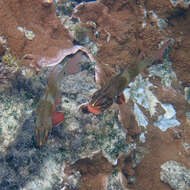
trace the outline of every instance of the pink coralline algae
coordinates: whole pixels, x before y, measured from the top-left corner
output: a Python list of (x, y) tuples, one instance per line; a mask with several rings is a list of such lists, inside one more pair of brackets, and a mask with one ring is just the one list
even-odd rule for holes
[(29, 60), (29, 66), (36, 69), (38, 72), (41, 68), (46, 67), (51, 67), (55, 66), (65, 59), (65, 57), (71, 55), (75, 54), (79, 51), (81, 51), (88, 55), (89, 59), (93, 62), (95, 62), (95, 60), (93, 56), (88, 49), (82, 46), (76, 45), (71, 48), (66, 49), (62, 49), (58, 50), (56, 56), (51, 57), (38, 55), (27, 54), (23, 57), (23, 61), (25, 61)]

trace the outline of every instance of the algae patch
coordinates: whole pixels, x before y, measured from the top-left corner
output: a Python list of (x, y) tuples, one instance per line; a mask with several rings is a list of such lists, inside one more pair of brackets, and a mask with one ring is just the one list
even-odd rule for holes
[(21, 91), (19, 96), (14, 95), (10, 96), (9, 96), (5, 94), (0, 94), (0, 111), (1, 109), (0, 118), (0, 127), (1, 131), (0, 138), (1, 138), (0, 145), (0, 151), (4, 152), (7, 148), (15, 139), (25, 119), (31, 115), (32, 110), (30, 101), (27, 101)]

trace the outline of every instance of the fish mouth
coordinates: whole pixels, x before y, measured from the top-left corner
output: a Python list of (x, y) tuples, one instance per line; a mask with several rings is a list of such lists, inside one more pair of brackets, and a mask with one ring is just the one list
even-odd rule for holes
[(93, 106), (89, 104), (88, 103), (88, 107), (87, 107), (89, 112), (95, 114), (96, 115), (100, 114), (101, 110), (97, 107)]
[(79, 111), (82, 111), (82, 113), (87, 114), (92, 113), (96, 115), (98, 115), (102, 110), (96, 106), (94, 106), (89, 103), (86, 103), (84, 104), (79, 107)]

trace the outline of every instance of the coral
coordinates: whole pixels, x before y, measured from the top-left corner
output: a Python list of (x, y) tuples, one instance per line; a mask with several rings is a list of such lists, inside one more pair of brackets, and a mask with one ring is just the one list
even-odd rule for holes
[(6, 89), (11, 87), (11, 82), (15, 77), (16, 72), (19, 70), (19, 65), (20, 63), (16, 57), (11, 55), (11, 54), (8, 49), (1, 58), (0, 67), (0, 85), (1, 83), (0, 91), (4, 91)]
[(124, 94), (126, 98), (127, 101), (129, 99), (127, 98), (132, 98), (134, 102), (135, 102), (142, 106), (149, 111), (151, 116), (153, 116), (156, 112), (156, 106), (159, 101), (155, 95), (154, 95), (150, 89), (153, 85), (148, 79), (143, 79), (141, 74), (137, 76), (135, 81), (129, 84), (130, 88), (131, 89), (126, 89), (124, 92)]
[(89, 57), (92, 62), (95, 62), (95, 60), (93, 56), (88, 49), (82, 46), (76, 45), (71, 48), (66, 49), (62, 49), (58, 51), (56, 56), (52, 57), (46, 56), (48, 57), (44, 57), (37, 55), (39, 56), (32, 55), (33, 60), (32, 61), (30, 64), (31, 67), (36, 67), (35, 64), (36, 63), (37, 63), (37, 67), (38, 69), (44, 67), (49, 67), (54, 66), (62, 62), (66, 56), (74, 54), (79, 51), (82, 51), (86, 53)]
[(186, 101), (190, 104), (190, 87), (185, 87), (184, 89), (185, 97)]
[(177, 120), (176, 119), (176, 112), (172, 105), (170, 104), (162, 104), (163, 109), (164, 107), (165, 113), (165, 114), (158, 117), (158, 120), (155, 122), (154, 123), (155, 126), (160, 128), (162, 131), (166, 131), (169, 128), (173, 127), (180, 126), (180, 122)]
[(147, 127), (148, 123), (146, 116), (145, 116), (136, 103), (134, 105), (134, 112), (136, 119), (136, 120), (138, 124), (138, 126), (140, 126)]
[(106, 189), (109, 190), (107, 189), (112, 190), (116, 190), (114, 189), (122, 190), (126, 189), (127, 190), (125, 186), (124, 188), (124, 181), (123, 183), (124, 179), (122, 178), (124, 178), (123, 174), (119, 172), (116, 172), (114, 175), (114, 173), (108, 177), (109, 184), (108, 184)]
[(23, 91), (22, 91), (19, 96), (8, 96), (5, 94), (0, 93), (0, 109), (4, 111), (2, 113), (1, 111), (0, 120), (0, 124), (1, 122), (0, 129), (0, 138), (1, 136), (0, 151), (2, 152), (6, 152), (8, 147), (15, 141), (16, 137), (17, 136), (20, 129), (20, 126), (23, 124), (24, 120), (30, 116), (32, 109), (30, 101), (26, 99), (25, 95), (24, 95)]
[(2, 36), (0, 36), (0, 56), (3, 56), (7, 48), (7, 40)]
[[(145, 190), (170, 188), (159, 181), (160, 166), (168, 160), (174, 159), (189, 167), (189, 138), (190, 134), (189, 103), (189, 48), (189, 1), (155, 0), (140, 1), (126, 0), (73, 1), (69, 0), (49, 1), (11, 0), (13, 1), (0, 0), (0, 11), (0, 54), (1, 58), (0, 67), (0, 82), (7, 82), (5, 86), (13, 85), (9, 91), (0, 92), (0, 124), (0, 169), (0, 187), (5, 190), (16, 189), (28, 190), (33, 189), (88, 189), (127, 189), (130, 182), (130, 188)], [(99, 85), (103, 85), (124, 68), (130, 66), (135, 67), (140, 57), (144, 60), (155, 50), (159, 48), (157, 44), (170, 38), (174, 39), (170, 61), (165, 55), (162, 64), (157, 63), (136, 77), (125, 92), (127, 103), (114, 106), (97, 116), (90, 113), (86, 114), (79, 110), (80, 105), (88, 101)], [(36, 108), (47, 84), (47, 77), (51, 71), (51, 67), (61, 68), (74, 54), (81, 65), (79, 73), (73, 74), (79, 67), (71, 67), (65, 71), (73, 75), (63, 77), (60, 83), (60, 94), (62, 101), (57, 107), (58, 111), (63, 111), (65, 115), (65, 120), (61, 125), (53, 127), (45, 146), (38, 149), (34, 137), (34, 130), (36, 123)], [(168, 165), (164, 165), (164, 181), (171, 184), (173, 188), (180, 189), (184, 184), (188, 187), (188, 175), (184, 175), (181, 171), (188, 173), (188, 170), (173, 162)], [(67, 166), (84, 160), (84, 164), (73, 170), (66, 170)], [(105, 162), (97, 162), (93, 157), (97, 152), (102, 154), (101, 159)], [(180, 172), (170, 175), (168, 168), (178, 168)], [(173, 176), (182, 183), (172, 184)], [(97, 86), (94, 80), (94, 64), (96, 71)], [(31, 72), (29, 66), (40, 72)], [(186, 178), (181, 178), (181, 172)], [(6, 45), (2, 41), (7, 40)], [(121, 120), (118, 120), (118, 112)], [(138, 175), (134, 176), (136, 170)], [(82, 181), (84, 186), (80, 187)], [(85, 182), (90, 184), (85, 186)]]
[(18, 26), (17, 29), (22, 32), (24, 33), (25, 37), (29, 40), (33, 40), (35, 37), (35, 33), (34, 35), (33, 31), (28, 30), (20, 26)]
[(179, 163), (175, 161), (170, 160), (165, 163), (161, 165), (160, 179), (165, 183), (168, 183), (171, 187), (172, 189), (179, 190), (188, 190), (190, 187), (190, 182), (189, 184), (190, 178), (190, 170), (183, 166)]
[(80, 25), (81, 24), (76, 24), (74, 27), (74, 38), (78, 43), (85, 44), (89, 42), (89, 38), (87, 34), (88, 31), (86, 27), (85, 29), (85, 27)]
[[(115, 117), (114, 116), (114, 112), (106, 111), (105, 114), (101, 115), (99, 125), (97, 118), (91, 114), (82, 114), (77, 111), (79, 106), (87, 101), (86, 97), (87, 97), (95, 90), (94, 86), (95, 84), (93, 80), (93, 75), (85, 70), (74, 75), (67, 76), (61, 84), (61, 88), (65, 95), (62, 99), (63, 105), (63, 109), (66, 113), (69, 113), (69, 118), (64, 121), (66, 126), (65, 130), (69, 130), (71, 134), (76, 133), (75, 139), (72, 143), (74, 148), (75, 146), (78, 147), (74, 154), (78, 154), (84, 157), (100, 150), (102, 150), (105, 157), (113, 164), (117, 164), (117, 158), (121, 152), (128, 154), (132, 147), (125, 142), (125, 134), (119, 126)], [(65, 117), (67, 118), (67, 114)], [(82, 138), (80, 137), (82, 134)], [(86, 123), (86, 125), (83, 124)]]
[(175, 8), (177, 5), (180, 5), (181, 7), (188, 8), (190, 3), (190, 1), (188, 0), (170, 0), (170, 1)]
[(141, 75), (139, 75), (134, 82), (130, 84), (130, 89), (125, 89), (124, 94), (127, 101), (130, 97), (134, 102), (134, 113), (139, 126), (147, 127), (148, 123), (148, 119), (146, 117), (137, 105), (136, 103), (137, 103), (149, 111), (151, 116), (152, 116), (156, 115), (158, 103), (165, 110), (165, 114), (158, 116), (158, 120), (154, 122), (154, 125), (158, 127), (163, 131), (166, 131), (168, 128), (178, 126), (180, 125), (180, 123), (176, 118), (176, 112), (172, 105), (170, 104), (166, 105), (159, 101), (155, 95), (151, 92), (150, 87), (154, 85), (147, 80), (149, 79), (143, 80)]
[(69, 0), (63, 1), (59, 0), (56, 4), (56, 11), (59, 17), (60, 16), (67, 15), (71, 16), (71, 15), (73, 11), (73, 9), (76, 3), (75, 1), (71, 1)]
[[(84, 53), (78, 52), (79, 56), (77, 59), (81, 67), (81, 72), (61, 78), (60, 87), (60, 93), (62, 102), (57, 109), (64, 111), (65, 117), (65, 121), (59, 126), (53, 128), (45, 146), (40, 149), (37, 147), (34, 137), (34, 129), (35, 125), (37, 104), (44, 88), (45, 89), (47, 77), (51, 69), (42, 69), (40, 73), (34, 76), (29, 80), (20, 74), (16, 81), (21, 84), (14, 85), (20, 90), (15, 90), (13, 94), (7, 94), (1, 97), (3, 102), (1, 105), (4, 112), (2, 115), (2, 135), (6, 135), (5, 141), (0, 142), (0, 148), (4, 151), (3, 158), (3, 162), (0, 161), (0, 165), (2, 169), (0, 172), (0, 186), (4, 185), (7, 189), (14, 185), (19, 188), (26, 190), (35, 188), (39, 188), (43, 190), (49, 188), (67, 188), (65, 187), (79, 188), (80, 179), (82, 174), (78, 172), (73, 173), (67, 176), (63, 171), (67, 164), (73, 164), (81, 159), (91, 157), (98, 152), (103, 152), (103, 156), (109, 160), (108, 164), (111, 168), (112, 164), (116, 165), (121, 154), (124, 155), (130, 155), (132, 150), (136, 147), (132, 143), (128, 144), (125, 139), (126, 135), (121, 128), (114, 111), (107, 111), (99, 117), (89, 114), (85, 114), (78, 111), (79, 106), (88, 100), (89, 96), (97, 89), (94, 80), (94, 65)], [(56, 69), (60, 68), (71, 59), (67, 57), (61, 64), (56, 67)], [(11, 127), (8, 132), (6, 127), (7, 117), (8, 115)], [(5, 181), (4, 178), (5, 171), (13, 176)], [(2, 166), (5, 160), (6, 165)], [(23, 157), (23, 162), (20, 161)]]
[[(38, 64), (44, 57), (48, 57), (50, 60), (54, 61), (56, 56), (59, 54), (59, 51), (63, 51), (73, 47), (72, 38), (61, 23), (61, 22), (56, 16), (56, 11), (54, 6), (49, 6), (45, 7), (37, 1), (31, 1), (27, 0), (20, 4), (20, 0), (14, 0), (11, 4), (3, 0), (0, 4), (2, 8), (0, 11), (0, 15), (3, 19), (1, 22), (0, 30), (2, 35), (7, 38), (8, 44), (12, 54), (20, 59), (27, 55), (32, 55), (34, 59), (32, 64), (31, 64), (32, 60), (30, 58), (26, 63), (26, 59), (22, 59), (22, 60), (26, 66), (30, 65), (30, 64), (38, 69)], [(35, 14), (33, 13), (35, 9)], [(21, 6), (14, 6), (19, 5)]]
[(6, 65), (7, 67), (12, 68), (12, 71), (16, 72), (18, 69), (20, 64), (19, 61), (16, 56), (14, 56), (8, 51), (6, 51), (6, 52), (1, 59), (2, 60), (2, 64)]

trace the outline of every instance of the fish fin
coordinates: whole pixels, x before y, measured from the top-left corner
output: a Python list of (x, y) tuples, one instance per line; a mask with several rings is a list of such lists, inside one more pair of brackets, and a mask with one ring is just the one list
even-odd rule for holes
[(52, 115), (52, 125), (54, 126), (58, 125), (62, 123), (64, 119), (64, 114), (61, 112), (54, 112)]
[(108, 65), (100, 63), (96, 63), (95, 68), (95, 77), (96, 83), (100, 85), (102, 87), (106, 85), (116, 73), (114, 69)]
[(88, 104), (88, 111), (96, 115), (100, 114), (101, 111), (99, 109)]
[(118, 104), (125, 104), (126, 102), (125, 97), (123, 93), (122, 93), (117, 97), (116, 102)]

